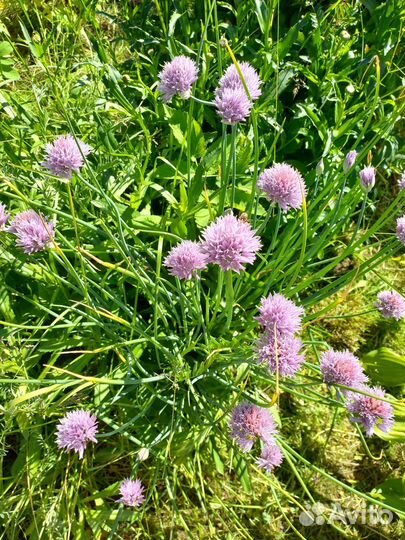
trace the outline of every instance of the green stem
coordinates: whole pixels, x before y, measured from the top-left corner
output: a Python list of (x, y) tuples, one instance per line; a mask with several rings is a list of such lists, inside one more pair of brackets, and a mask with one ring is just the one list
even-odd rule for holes
[(381, 453), (379, 457), (374, 456), (371, 452), (359, 425), (357, 423), (355, 424), (354, 424), (357, 431), (361, 440), (363, 447), (366, 452), (368, 456), (368, 457), (374, 461), (379, 461), (381, 460), (383, 455), (383, 451), (381, 451)]
[(226, 306), (225, 310), (226, 318), (226, 327), (229, 328), (232, 321), (234, 298), (233, 281), (232, 270), (227, 270), (225, 275), (226, 291), (225, 289), (226, 299)]
[(191, 95), (191, 99), (200, 104), (209, 106), (214, 107), (215, 107), (215, 103), (210, 101), (203, 100), (193, 95)]
[(219, 206), (219, 215), (222, 215), (224, 211), (226, 194), (227, 184), (227, 174), (226, 159), (227, 137), (227, 126), (223, 123), (222, 130), (221, 153), (221, 184)]
[(268, 255), (269, 254), (274, 250), (278, 235), (279, 229), (280, 229), (281, 219), (282, 212), (280, 207), (279, 206), (278, 211), (277, 220), (275, 229), (273, 235), (272, 241), (268, 251)]
[(257, 119), (256, 114), (254, 108), (251, 114), (252, 122), (254, 137), (254, 171), (253, 175), (252, 188), (250, 200), (248, 208), (248, 216), (251, 216), (252, 209), (254, 204), (254, 215), (253, 226), (255, 227), (257, 217), (258, 205), (259, 198), (256, 193), (256, 188), (258, 176), (259, 149), (259, 143), (258, 130)]
[(351, 239), (349, 243), (349, 246), (353, 243), (356, 237), (361, 226), (365, 211), (367, 199), (367, 193), (365, 193), (362, 204), (361, 209), (358, 220), (356, 226), (356, 228)]
[(273, 207), (270, 207), (263, 222), (262, 222), (257, 230), (257, 234), (260, 235), (265, 229), (269, 221), (273, 216)]
[(222, 292), (224, 277), (224, 273), (223, 271), (219, 269), (218, 271), (219, 273), (217, 287), (216, 291), (214, 296), (215, 300), (214, 308), (212, 317), (210, 323), (210, 327), (214, 323), (220, 304), (222, 296)]
[(306, 246), (307, 242), (308, 230), (308, 216), (305, 195), (303, 192), (303, 235), (302, 240), (301, 251), (299, 259), (295, 267), (294, 273), (289, 284), (289, 288), (294, 284), (302, 267), (304, 262)]
[(82, 286), (84, 291), (87, 302), (89, 303), (89, 300), (87, 282), (86, 273), (84, 265), (82, 256), (80, 252), (80, 239), (79, 232), (74, 204), (73, 196), (70, 182), (67, 182), (67, 188), (69, 201), (69, 205), (72, 217), (75, 234), (76, 243), (76, 247), (78, 252), (78, 256), (82, 273), (83, 282)]
[(231, 153), (232, 173), (232, 187), (231, 206), (232, 210), (234, 207), (235, 200), (236, 182), (236, 140), (237, 126), (232, 124), (231, 139)]

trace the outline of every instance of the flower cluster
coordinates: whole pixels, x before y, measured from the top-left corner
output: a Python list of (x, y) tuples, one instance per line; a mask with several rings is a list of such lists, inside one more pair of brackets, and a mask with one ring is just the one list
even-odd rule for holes
[(172, 61), (166, 63), (159, 75), (160, 82), (158, 88), (164, 102), (170, 102), (176, 94), (180, 95), (182, 98), (187, 99), (191, 96), (191, 90), (198, 77), (198, 68), (195, 62), (191, 59), (183, 55), (175, 57)]
[(139, 479), (133, 480), (129, 479), (125, 479), (120, 486), (120, 490), (121, 498), (116, 501), (124, 504), (124, 505), (132, 507), (139, 507), (145, 501), (144, 492), (145, 488), (144, 487)]
[(302, 318), (304, 314), (303, 308), (299, 306), (281, 294), (277, 293), (272, 293), (266, 298), (262, 298), (259, 308), (259, 314), (256, 318), (260, 324), (268, 331), (275, 331), (281, 336), (294, 334), (300, 331), (302, 323)]
[(74, 172), (79, 172), (84, 163), (84, 158), (91, 154), (92, 148), (84, 142), (75, 139), (72, 135), (68, 134), (68, 135), (58, 137), (53, 143), (49, 144), (44, 148), (47, 155), (47, 159), (41, 163), (53, 174), (61, 178), (67, 179), (71, 179)]
[[(32, 254), (42, 250), (49, 246), (52, 242), (54, 238), (54, 223), (46, 221), (45, 219), (33, 210), (27, 210), (17, 215), (14, 219), (9, 227), (4, 230), (16, 236), (16, 242), (17, 246), (21, 247), (26, 254)], [(6, 223), (8, 219), (8, 215), (7, 218)]]
[(389, 318), (393, 318), (399, 320), (405, 317), (405, 299), (398, 293), (394, 291), (389, 291), (385, 290), (378, 294), (377, 298), (376, 307), (384, 317)]
[(304, 313), (304, 310), (293, 302), (280, 294), (274, 293), (262, 299), (259, 308), (259, 315), (257, 318), (264, 330), (257, 343), (257, 354), (259, 363), (266, 363), (271, 374), (278, 372), (283, 377), (292, 377), (298, 372), (302, 365), (304, 358), (300, 353), (302, 346), (302, 341), (293, 335), (297, 333), (301, 330), (301, 320)]
[[(223, 271), (241, 272), (249, 264), (253, 264), (262, 244), (249, 222), (229, 213), (219, 217), (203, 231), (199, 241), (184, 240), (172, 249), (163, 262), (170, 274), (181, 279), (199, 279), (199, 272), (205, 270), (209, 264), (215, 264)], [(256, 344), (258, 363), (266, 365), (270, 373), (286, 377), (294, 377), (302, 366), (304, 359), (302, 352), (303, 344), (297, 335), (302, 329), (303, 308), (279, 293), (270, 293), (266, 298), (262, 298), (256, 319), (262, 327), (262, 332)], [(350, 352), (329, 350), (322, 355), (320, 369), (325, 383), (352, 388), (341, 392), (351, 420), (362, 425), (369, 437), (378, 429), (387, 432), (391, 429), (394, 421), (393, 406), (386, 401), (384, 389), (368, 386), (368, 379), (358, 358)], [(256, 463), (269, 473), (283, 462), (283, 454), (276, 438), (278, 432), (275, 421), (269, 410), (250, 403), (242, 403), (233, 410), (230, 425), (231, 434), (243, 452), (250, 452), (258, 441), (261, 445), (261, 453)], [(233, 125), (245, 121), (249, 116), (254, 103), (261, 95), (261, 80), (254, 68), (245, 61), (228, 67), (215, 92), (215, 106), (223, 123)], [(299, 171), (285, 163), (276, 163), (261, 173), (257, 184), (271, 203), (278, 204), (283, 212), (304, 206), (307, 190), (305, 182)], [(0, 229), (14, 235), (18, 244), (27, 255), (39, 252), (53, 243), (56, 225), (31, 209), (18, 214), (7, 228), (10, 217), (5, 206), (0, 203)], [(57, 446), (63, 451), (76, 453), (81, 460), (89, 444), (97, 443), (98, 423), (96, 416), (85, 410), (78, 409), (67, 413), (59, 422), (56, 431)], [(92, 151), (91, 147), (69, 134), (58, 138), (45, 148), (47, 158), (41, 164), (57, 177), (69, 179), (83, 167), (85, 159)], [(176, 94), (185, 99), (190, 98), (192, 87), (198, 77), (197, 63), (185, 56), (178, 56), (165, 65), (159, 76), (159, 90), (164, 102), (170, 102)], [(376, 306), (384, 317), (398, 319), (405, 318), (405, 299), (396, 292), (384, 291), (378, 295)], [(135, 508), (145, 503), (144, 487), (139, 479), (127, 478), (121, 482), (119, 503)], [(365, 191), (371, 190), (375, 184), (375, 169), (369, 165), (360, 172), (360, 184)], [(358, 153), (352, 150), (346, 156), (343, 167), (346, 174), (354, 167)], [(405, 215), (397, 219), (397, 237), (405, 246)], [(317, 175), (324, 173), (323, 159), (317, 166)], [(398, 183), (401, 189), (405, 189), (405, 172)], [(147, 459), (147, 450), (143, 449), (139, 459)]]
[(394, 421), (394, 411), (392, 405), (379, 398), (385, 398), (385, 391), (378, 387), (370, 387), (363, 385), (358, 389), (370, 395), (350, 393), (350, 398), (347, 404), (347, 409), (351, 415), (351, 421), (359, 423), (364, 427), (367, 436), (373, 436), (376, 426), (382, 431), (388, 433), (392, 428)]
[(358, 358), (348, 351), (338, 352), (331, 350), (324, 353), (321, 359), (320, 369), (326, 383), (347, 386), (353, 389), (349, 391), (343, 389), (342, 393), (346, 400), (345, 406), (349, 413), (351, 421), (362, 424), (368, 436), (372, 436), (375, 427), (379, 427), (382, 431), (388, 432), (392, 428), (394, 414), (392, 405), (380, 399), (385, 397), (385, 392), (379, 388), (367, 386), (368, 379)]
[(195, 242), (186, 240), (174, 247), (164, 261), (164, 265), (168, 267), (171, 274), (180, 278), (181, 279), (192, 279), (194, 276), (198, 278), (197, 271), (205, 269), (207, 266), (207, 257), (202, 251), (200, 244)]
[(256, 441), (261, 439), (263, 446), (261, 457), (257, 462), (259, 466), (270, 472), (277, 466), (281, 464), (283, 457), (275, 438), (277, 431), (276, 425), (273, 416), (268, 410), (249, 403), (242, 403), (233, 410), (230, 424), (230, 428), (232, 436), (245, 453), (251, 451)]
[(258, 188), (264, 192), (268, 200), (273, 203), (278, 203), (281, 209), (286, 213), (290, 208), (299, 209), (303, 204), (306, 194), (306, 187), (304, 179), (298, 171), (293, 167), (285, 163), (277, 164), (263, 171), (260, 176), (258, 182)]
[(397, 226), (396, 228), (397, 236), (400, 242), (405, 245), (405, 215), (397, 219)]
[(250, 224), (243, 220), (236, 218), (233, 214), (228, 214), (218, 218), (216, 221), (205, 229), (202, 234), (203, 238), (201, 245), (202, 251), (206, 254), (208, 263), (218, 264), (223, 271), (232, 270), (238, 273), (243, 270), (246, 264), (252, 264), (256, 257), (256, 253), (261, 249), (261, 241), (255, 234)]
[(8, 221), (10, 216), (7, 214), (7, 210), (5, 205), (0, 203), (0, 230), (4, 229), (4, 227), (7, 223)]
[[(259, 76), (253, 67), (248, 62), (241, 62), (237, 66), (233, 64), (229, 66), (220, 80), (216, 90), (214, 103), (223, 123), (233, 125), (244, 121), (249, 117), (254, 101), (260, 97), (261, 93), (260, 87), (262, 83)], [(198, 77), (198, 68), (195, 61), (181, 54), (165, 64), (159, 75), (159, 84), (158, 88), (164, 102), (170, 102), (175, 95), (179, 95), (185, 99), (190, 98), (192, 87)]]
[(255, 234), (250, 224), (230, 214), (220, 217), (203, 231), (202, 238), (198, 243), (186, 240), (174, 247), (166, 258), (164, 263), (170, 270), (171, 274), (182, 279), (190, 279), (197, 276), (196, 271), (205, 269), (208, 263), (219, 265), (222, 270), (232, 270), (238, 273), (245, 268), (245, 265), (253, 263), (261, 245), (260, 239)]
[(338, 352), (331, 349), (323, 354), (321, 358), (320, 368), (325, 382), (328, 384), (336, 384), (353, 388), (358, 388), (362, 385), (367, 382), (368, 379), (358, 358), (349, 351), (344, 351)]
[[(256, 70), (247, 62), (240, 62), (238, 66), (243, 78), (245, 84), (249, 92), (249, 96), (252, 101), (256, 101), (261, 95), (261, 86), (262, 82)], [(240, 76), (239, 72), (235, 64), (231, 64), (226, 70), (219, 82), (219, 89), (230, 89), (234, 90), (236, 89), (245, 88)]]
[(278, 371), (281, 377), (292, 377), (298, 372), (302, 365), (304, 358), (300, 353), (302, 348), (302, 341), (292, 335), (279, 335), (279, 333), (270, 331), (265, 331), (260, 337), (257, 343), (257, 349), (258, 361), (267, 365), (270, 372), (275, 373)]
[(364, 191), (367, 192), (371, 190), (374, 187), (375, 183), (375, 171), (374, 167), (370, 166), (366, 167), (360, 171), (360, 184)]
[(259, 76), (253, 67), (248, 62), (241, 62), (237, 67), (233, 64), (228, 67), (220, 81), (215, 93), (215, 103), (218, 113), (221, 118), (223, 123), (233, 125), (244, 121), (249, 117), (253, 104), (261, 95), (261, 81)]
[(80, 459), (83, 458), (85, 449), (90, 441), (97, 442), (96, 436), (98, 429), (97, 419), (94, 415), (84, 410), (76, 410), (67, 413), (64, 418), (60, 421), (57, 427), (57, 444), (59, 448), (78, 453)]
[(345, 173), (348, 173), (355, 163), (358, 155), (357, 151), (354, 150), (349, 152), (348, 153), (343, 164), (343, 169)]

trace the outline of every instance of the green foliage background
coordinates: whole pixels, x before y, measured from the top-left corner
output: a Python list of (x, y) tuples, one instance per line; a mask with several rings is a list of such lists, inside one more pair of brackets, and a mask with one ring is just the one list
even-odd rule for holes
[[(401, 384), (392, 384), (403, 372), (404, 327), (383, 324), (372, 310), (377, 291), (389, 286), (404, 291), (402, 247), (395, 237), (395, 220), (405, 209), (396, 181), (403, 167), (403, 32), (404, 2), (234, 1), (198, 0), (24, 2), (0, 2), (0, 154), (1, 158), (0, 199), (15, 213), (31, 207), (57, 221), (57, 247), (29, 259), (4, 232), (0, 238), (0, 333), (2, 417), (1, 458), (3, 538), (344, 538), (400, 538), (403, 516), (404, 409)], [(213, 268), (199, 282), (181, 283), (170, 277), (161, 263), (168, 250), (182, 238), (194, 239), (219, 212), (233, 143), (213, 109), (189, 100), (163, 105), (156, 90), (158, 73), (164, 62), (181, 53), (197, 60), (201, 71), (194, 94), (210, 101), (221, 74), (231, 60), (219, 40), (225, 35), (238, 59), (252, 62), (265, 84), (250, 121), (236, 135), (236, 206), (259, 230), (265, 246), (257, 264), (234, 279), (235, 308), (231, 325), (227, 325), (221, 275)], [(277, 289), (305, 306), (306, 367), (297, 380), (282, 382), (279, 415), (287, 459), (276, 475), (266, 476), (231, 443), (227, 430), (229, 411), (244, 398), (269, 407), (276, 380), (253, 362), (252, 346), (259, 330), (254, 320), (259, 299)], [(362, 354), (376, 383), (386, 384), (397, 399), (397, 424), (390, 442), (375, 437), (366, 447), (334, 395), (321, 385), (317, 359), (329, 344)], [(388, 527), (301, 527), (297, 517), (306, 503), (339, 501), (356, 508), (364, 497), (397, 509), (395, 522)], [(307, 213), (271, 214), (267, 220), (268, 205), (254, 190), (257, 172), (275, 161), (286, 161), (301, 170), (308, 187)], [(56, 450), (55, 425), (65, 412), (78, 406), (95, 411), (101, 423), (99, 442), (81, 462)], [(41, 168), (46, 143), (69, 131), (95, 148), (85, 168), (69, 185), (58, 181)], [(147, 503), (139, 513), (117, 507), (119, 481), (131, 474), (139, 476), (148, 488)], [(377, 168), (377, 186), (366, 200), (358, 184), (358, 167), (347, 177), (342, 170), (344, 155), (355, 147), (359, 152), (359, 164), (373, 163)], [(383, 346), (390, 350), (377, 353), (377, 373), (371, 352)], [(315, 166), (323, 158), (325, 173), (316, 176)], [(139, 451), (147, 448), (150, 458), (140, 462)], [(371, 460), (382, 451), (382, 461)]]

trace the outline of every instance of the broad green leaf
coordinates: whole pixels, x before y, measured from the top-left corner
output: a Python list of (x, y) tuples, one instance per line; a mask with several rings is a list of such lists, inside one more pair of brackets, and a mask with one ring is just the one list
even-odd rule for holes
[(399, 510), (403, 512), (405, 505), (405, 487), (404, 478), (387, 478), (381, 485), (371, 491), (373, 492), (369, 493), (378, 500), (382, 501)]
[(11, 44), (5, 41), (1, 41), (3, 42), (0, 42), (0, 58), (2, 62), (4, 59), (4, 57), (7, 57), (11, 55), (13, 51), (13, 48)]
[(364, 355), (361, 359), (367, 373), (373, 381), (387, 387), (393, 387), (405, 385), (405, 357), (398, 354), (386, 347), (382, 347)]
[(244, 489), (248, 492), (252, 492), (252, 485), (249, 471), (249, 467), (247, 462), (240, 453), (234, 457), (235, 462), (235, 469), (237, 474)]
[(395, 421), (393, 426), (387, 434), (376, 427), (376, 433), (380, 438), (389, 442), (405, 442), (405, 402), (399, 401), (395, 401), (394, 406), (394, 415)]

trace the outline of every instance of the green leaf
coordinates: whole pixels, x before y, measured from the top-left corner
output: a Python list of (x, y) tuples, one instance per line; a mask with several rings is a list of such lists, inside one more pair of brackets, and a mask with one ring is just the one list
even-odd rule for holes
[(240, 455), (234, 457), (236, 462), (235, 469), (237, 474), (244, 489), (248, 492), (252, 492), (252, 485), (247, 461)]
[(378, 487), (374, 489), (370, 494), (377, 499), (384, 502), (389, 505), (401, 511), (405, 508), (405, 490), (404, 479), (398, 478), (388, 478)]
[(278, 48), (278, 55), (279, 61), (283, 60), (290, 50), (294, 42), (297, 38), (298, 34), (298, 23), (290, 28), (287, 34), (282, 41), (279, 42), (277, 46)]
[(172, 15), (169, 22), (168, 36), (173, 36), (175, 28), (176, 22), (181, 18), (183, 14), (179, 13), (175, 11)]
[(219, 454), (215, 448), (213, 446), (212, 450), (212, 454), (217, 472), (222, 475), (224, 474), (224, 470), (225, 470), (224, 464)]
[(8, 57), (12, 54), (13, 50), (13, 48), (11, 44), (5, 41), (1, 41), (3, 42), (0, 42), (0, 57), (2, 60), (6, 57)]
[(405, 356), (401, 356), (390, 349), (385, 347), (381, 347), (364, 355), (361, 359), (367, 373), (373, 381), (387, 387), (393, 387), (405, 385)]

